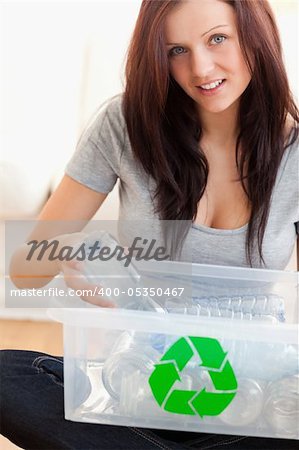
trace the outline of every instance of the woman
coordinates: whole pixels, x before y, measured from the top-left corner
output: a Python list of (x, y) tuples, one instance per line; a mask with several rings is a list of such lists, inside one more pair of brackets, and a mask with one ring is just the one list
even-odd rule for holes
[[(191, 235), (194, 262), (284, 269), (296, 242), (296, 225), (299, 221), (298, 196), (298, 112), (292, 98), (282, 60), (279, 37), (271, 9), (266, 1), (201, 0), (183, 1), (143, 1), (129, 51), (126, 72), (127, 83), (124, 95), (114, 98), (85, 133), (60, 185), (41, 213), (39, 220), (65, 220), (88, 221), (99, 208), (116, 181), (120, 177), (120, 219), (162, 219), (192, 221), (192, 226), (182, 231), (181, 240)], [(1, 432), (20, 447), (40, 449), (70, 448), (137, 449), (181, 449), (190, 448), (211, 449), (221, 446), (231, 449), (293, 449), (297, 442), (289, 440), (254, 438), (117, 427), (68, 422), (63, 419), (63, 384), (61, 359), (33, 352), (4, 351), (2, 355), (1, 397), (2, 401)], [(68, 277), (79, 272), (70, 264), (46, 261), (39, 265), (33, 261), (25, 268), (24, 246), (14, 256), (11, 267), (11, 278), (19, 288), (45, 286), (60, 270), (64, 273), (67, 283), (76, 288), (78, 282)], [(82, 225), (73, 229), (72, 236), (53, 226), (47, 237), (58, 236), (62, 244), (81, 240)], [(108, 301), (100, 297), (84, 299), (102, 306), (111, 306)], [(26, 270), (36, 281), (17, 277)], [(31, 236), (38, 239), (42, 232), (38, 226)], [(87, 281), (79, 279), (80, 288), (90, 287)]]

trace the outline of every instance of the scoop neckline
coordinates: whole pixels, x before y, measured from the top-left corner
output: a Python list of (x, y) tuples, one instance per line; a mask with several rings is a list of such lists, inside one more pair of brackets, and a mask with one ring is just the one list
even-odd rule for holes
[[(247, 223), (241, 227), (234, 229), (226, 229), (214, 228), (199, 224), (192, 223), (191, 228), (201, 231), (208, 234), (221, 235), (231, 235), (244, 233), (247, 230), (249, 223)], [(296, 143), (295, 141), (293, 144), (288, 146), (282, 157), (278, 170), (275, 183), (273, 187), (272, 196), (275, 191), (282, 177), (283, 172), (289, 156), (292, 150)]]
[(233, 229), (223, 229), (210, 227), (200, 224), (192, 223), (192, 228), (211, 234), (226, 235), (238, 234), (242, 233), (247, 230), (248, 226), (248, 223), (247, 223), (241, 227)]

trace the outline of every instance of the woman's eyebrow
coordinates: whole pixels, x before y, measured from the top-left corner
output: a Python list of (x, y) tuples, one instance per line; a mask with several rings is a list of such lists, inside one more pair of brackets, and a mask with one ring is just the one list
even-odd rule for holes
[[(215, 29), (222, 27), (228, 27), (229, 25), (224, 24), (222, 25), (218, 25), (213, 27), (209, 30), (204, 33), (203, 33), (201, 37), (203, 37), (210, 32)], [(178, 43), (166, 43), (166, 45), (181, 45)]]
[(230, 26), (225, 24), (223, 25), (218, 25), (214, 27), (213, 27), (209, 30), (202, 34), (202, 37), (209, 33), (211, 31), (217, 28)]

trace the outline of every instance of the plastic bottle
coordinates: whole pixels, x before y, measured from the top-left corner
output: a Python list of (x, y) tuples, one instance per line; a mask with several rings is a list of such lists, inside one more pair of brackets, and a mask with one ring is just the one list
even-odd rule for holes
[[(105, 290), (105, 297), (114, 301), (120, 308), (155, 311), (160, 313), (164, 312), (213, 317), (220, 317), (245, 320), (258, 320), (267, 321), (272, 323), (284, 321), (284, 300), (275, 294), (262, 295), (238, 296), (184, 297), (164, 297), (158, 302), (151, 296), (136, 296), (136, 288), (140, 288), (141, 292), (143, 287), (140, 274), (132, 262), (128, 264), (125, 259), (120, 259), (123, 249), (115, 239), (107, 231), (97, 231), (90, 234), (85, 243), (92, 248), (97, 242), (97, 251), (91, 255), (93, 260), (86, 259), (84, 266), (84, 274), (91, 282), (101, 285)], [(101, 250), (105, 247), (109, 250), (99, 257)], [(115, 288), (118, 295), (113, 295)]]
[(137, 333), (134, 331), (124, 331), (115, 343), (110, 355), (105, 362), (102, 369), (102, 378), (103, 384), (108, 393), (115, 399), (119, 400), (122, 397), (128, 397), (128, 393), (124, 392), (125, 387), (123, 381), (125, 379), (129, 380), (137, 370), (141, 374), (148, 377), (152, 371), (155, 364), (161, 355), (158, 350), (154, 348), (151, 344), (148, 333)]
[(245, 426), (251, 424), (257, 420), (261, 413), (263, 408), (264, 396), (262, 386), (256, 380), (248, 378), (238, 378), (238, 388), (236, 396), (233, 402), (228, 407), (219, 417), (221, 421), (230, 426), (239, 427)]
[(298, 373), (290, 377), (285, 377), (275, 382), (269, 383), (265, 393), (265, 399), (264, 415), (268, 424), (269, 424), (277, 436), (287, 437), (290, 439), (299, 439), (299, 433), (298, 427), (299, 419), (299, 376)]
[(242, 320), (260, 320), (272, 323), (285, 322), (284, 304), (284, 300), (279, 296), (272, 294), (267, 295), (235, 296), (229, 296), (193, 297), (188, 299), (172, 298), (166, 299), (165, 304), (165, 309), (169, 312), (183, 314), (213, 317), (219, 317)]
[[(124, 258), (123, 248), (119, 244), (107, 231), (97, 231), (89, 235), (85, 243), (91, 247), (97, 244), (97, 251), (92, 254), (93, 260), (87, 259), (84, 265), (84, 273), (87, 279), (93, 283), (100, 285), (104, 288), (105, 297), (116, 303), (118, 307), (126, 309), (149, 310), (155, 311), (161, 313), (166, 313), (165, 309), (151, 297), (142, 295), (136, 297), (136, 288), (142, 289), (141, 277), (131, 260), (128, 264)], [(100, 253), (103, 248), (110, 249), (101, 255)]]

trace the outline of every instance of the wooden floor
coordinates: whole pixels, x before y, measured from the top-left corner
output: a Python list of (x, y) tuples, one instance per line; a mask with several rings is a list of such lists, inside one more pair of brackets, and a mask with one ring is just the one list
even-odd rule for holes
[[(41, 351), (55, 355), (63, 355), (62, 332), (62, 324), (51, 322), (20, 321), (18, 320), (0, 320), (0, 349), (17, 349)], [(0, 450), (15, 450), (19, 448), (0, 435)]]

